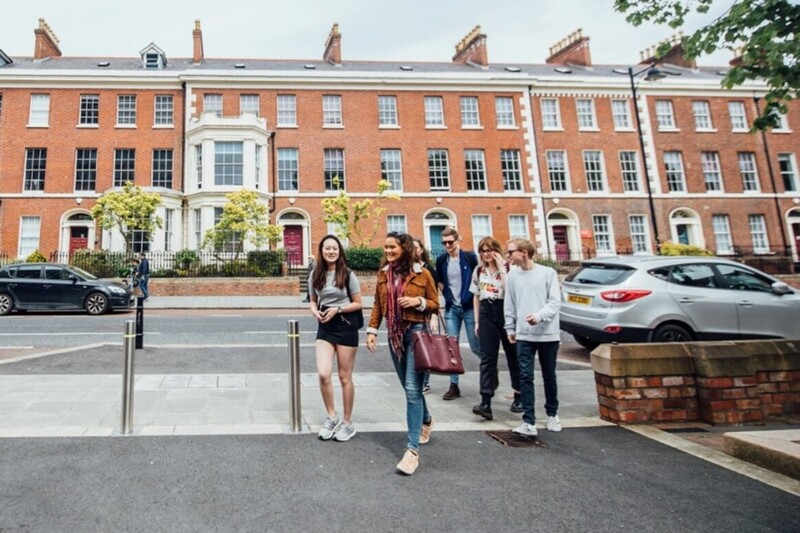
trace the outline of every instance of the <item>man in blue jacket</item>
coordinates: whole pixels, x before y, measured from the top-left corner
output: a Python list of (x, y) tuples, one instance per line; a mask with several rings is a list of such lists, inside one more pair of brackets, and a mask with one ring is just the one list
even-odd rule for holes
[(139, 281), (139, 287), (142, 292), (143, 300), (147, 300), (149, 296), (148, 283), (150, 276), (150, 272), (149, 261), (143, 251), (140, 255), (140, 261), (137, 269)]
[[(478, 340), (475, 334), (475, 314), (473, 306), (473, 296), (469, 289), (473, 271), (477, 264), (477, 258), (474, 252), (461, 250), (459, 234), (455, 228), (446, 228), (442, 233), (442, 243), (445, 247), (446, 252), (438, 257), (436, 263), (436, 271), (439, 289), (443, 292), (446, 304), (445, 309), (445, 322), (448, 335), (459, 337), (462, 324), (464, 325), (471, 351), (480, 358), (480, 348)], [(450, 386), (448, 390), (443, 396), (443, 400), (451, 400), (460, 397), (459, 377), (456, 373), (450, 376)]]

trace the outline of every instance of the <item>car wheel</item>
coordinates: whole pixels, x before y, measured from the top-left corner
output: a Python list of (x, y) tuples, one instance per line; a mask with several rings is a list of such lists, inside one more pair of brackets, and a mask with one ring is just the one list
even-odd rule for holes
[(575, 341), (580, 345), (590, 351), (597, 347), (600, 343), (588, 337), (573, 334)]
[(10, 314), (13, 308), (13, 300), (10, 295), (4, 293), (0, 293), (0, 316), (2, 316)]
[(109, 307), (107, 297), (103, 294), (95, 291), (88, 296), (85, 302), (85, 308), (87, 312), (92, 315), (99, 315), (107, 312)]
[(659, 342), (663, 343), (676, 342), (691, 342), (693, 338), (691, 333), (688, 329), (681, 325), (675, 324), (666, 324), (657, 328), (652, 335), (652, 342)]

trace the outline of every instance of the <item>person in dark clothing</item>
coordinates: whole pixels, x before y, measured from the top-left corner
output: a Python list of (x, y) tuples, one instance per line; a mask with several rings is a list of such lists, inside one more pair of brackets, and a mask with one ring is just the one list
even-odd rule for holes
[(150, 271), (149, 261), (143, 251), (140, 255), (140, 260), (137, 269), (140, 290), (142, 291), (142, 295), (145, 301), (149, 298), (148, 282), (150, 277), (151, 269)]

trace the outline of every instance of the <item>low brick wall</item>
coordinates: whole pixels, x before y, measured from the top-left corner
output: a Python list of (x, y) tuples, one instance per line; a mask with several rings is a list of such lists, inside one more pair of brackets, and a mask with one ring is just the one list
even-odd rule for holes
[(800, 341), (777, 340), (773, 341), (702, 342), (681, 344), (645, 344), (601, 345), (591, 353), (601, 418), (614, 422), (641, 423), (674, 421), (681, 422), (701, 421), (715, 425), (758, 424), (786, 416), (800, 414)]

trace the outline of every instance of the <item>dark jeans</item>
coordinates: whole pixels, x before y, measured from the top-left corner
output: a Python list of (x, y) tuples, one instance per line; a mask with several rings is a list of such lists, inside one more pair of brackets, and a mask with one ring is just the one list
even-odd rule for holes
[(512, 387), (515, 392), (520, 392), (519, 368), (515, 344), (510, 343), (504, 327), (504, 320), (503, 299), (498, 299), (493, 301), (485, 300), (480, 301), (479, 316), (479, 338), (481, 358), (480, 367), (480, 395), (492, 397), (497, 386), (498, 374), (497, 368), (498, 362), (499, 348), (502, 344), (510, 374)]
[(140, 276), (139, 287), (142, 291), (142, 295), (146, 300), (149, 296), (148, 283), (150, 275), (146, 274)]
[(530, 424), (535, 424), (534, 405), (535, 401), (534, 384), (534, 356), (538, 353), (545, 393), (545, 411), (548, 416), (556, 416), (558, 409), (556, 370), (556, 360), (559, 347), (559, 341), (545, 342), (535, 342), (516, 340), (517, 354), (519, 364), (521, 401), (524, 411), (522, 420)]

